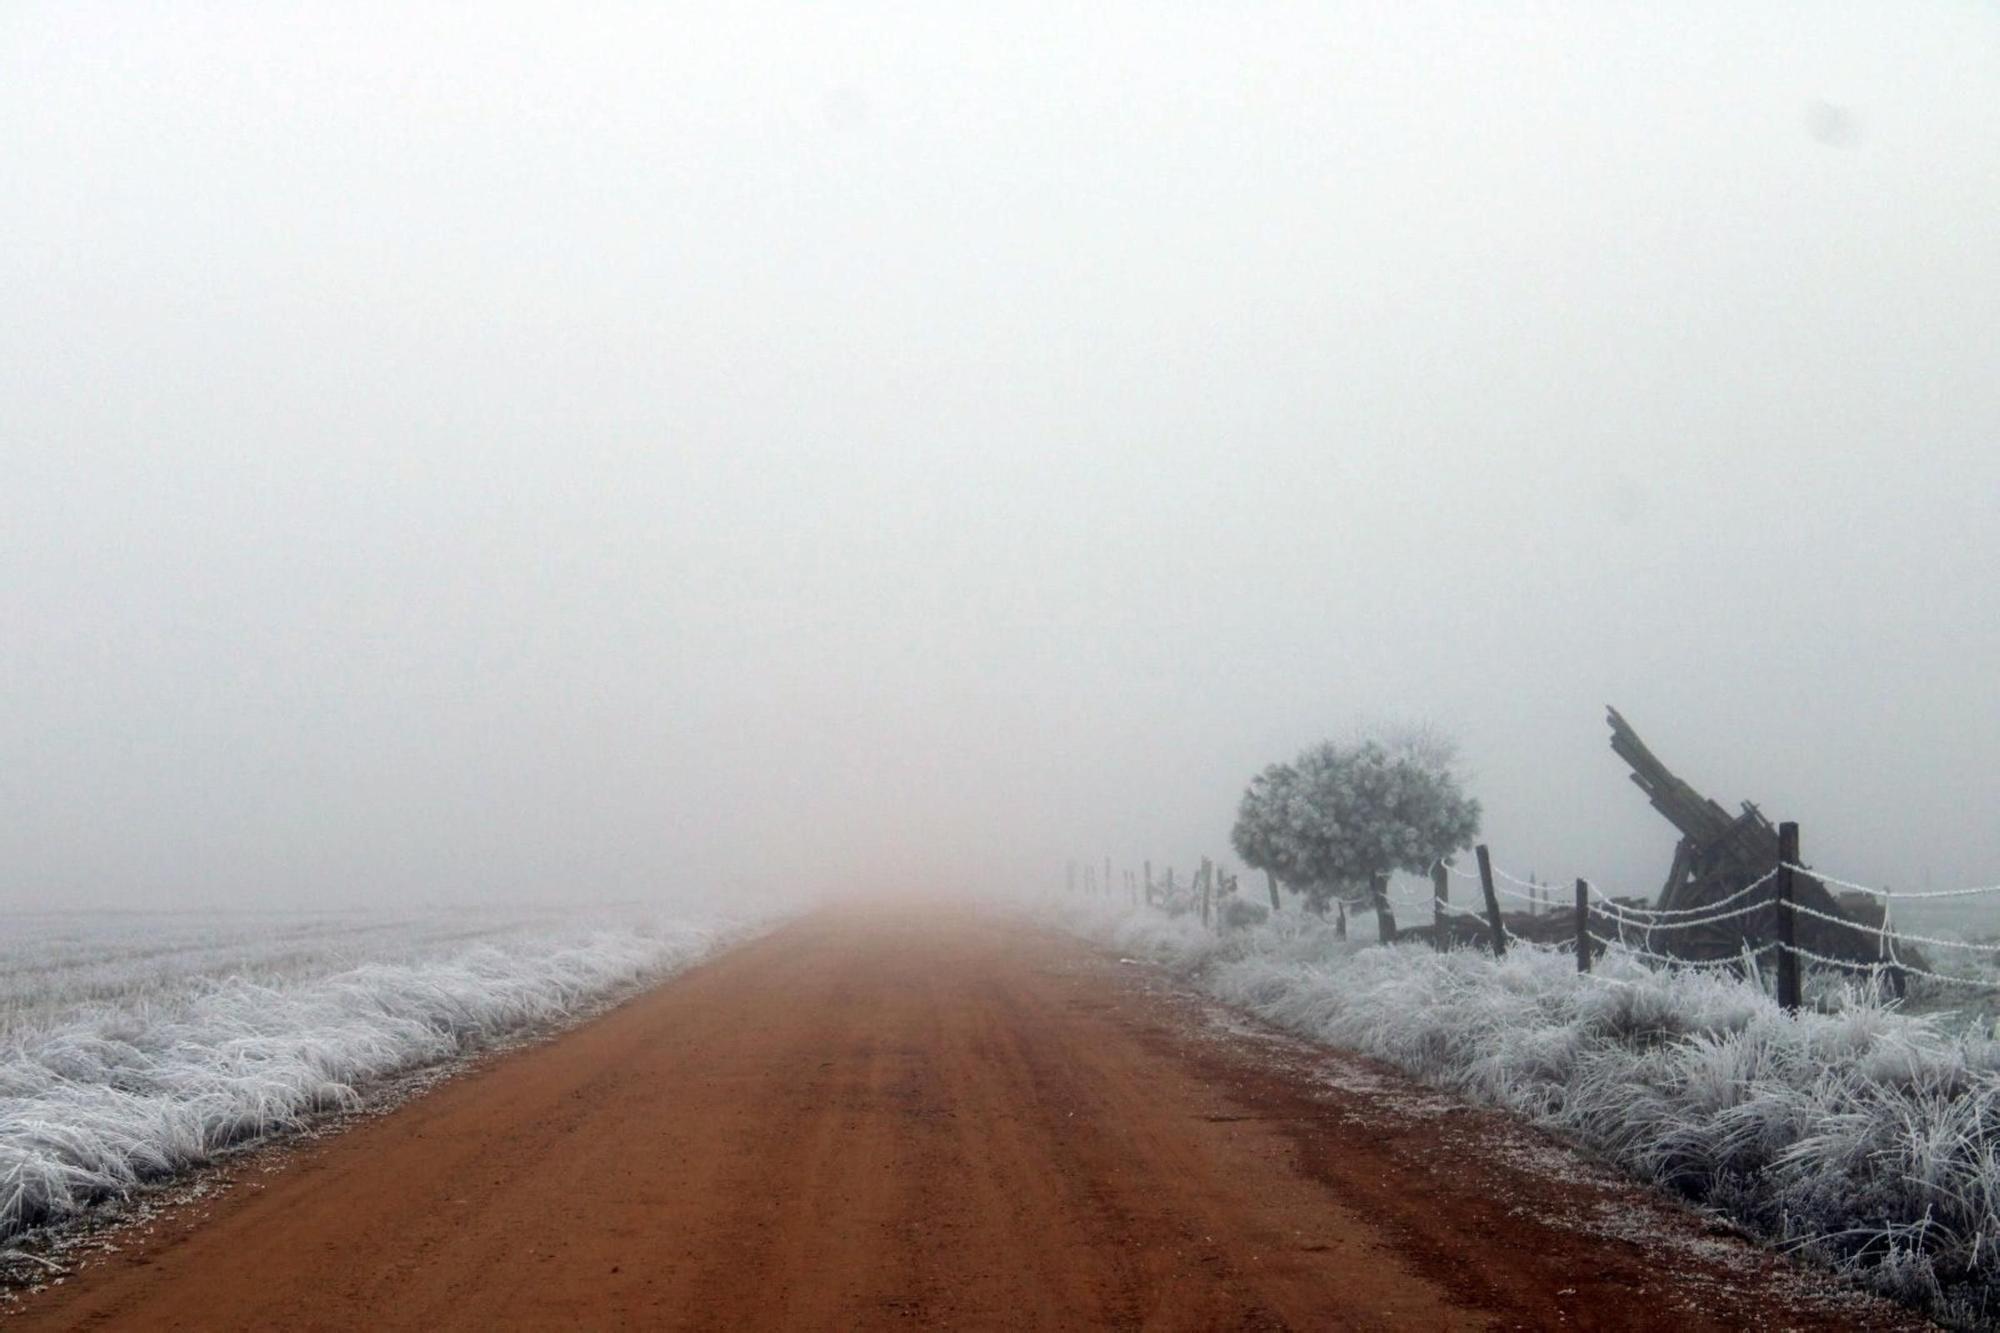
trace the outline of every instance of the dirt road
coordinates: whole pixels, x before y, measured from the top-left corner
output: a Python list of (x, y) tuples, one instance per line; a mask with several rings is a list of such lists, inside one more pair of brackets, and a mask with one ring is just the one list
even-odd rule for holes
[(1904, 1319), (1853, 1298), (1824, 1294), (1766, 1255), (1600, 1173), (1502, 1118), (1456, 1106), (1363, 1063), (1225, 1023), (1155, 974), (1022, 924), (967, 913), (874, 906), (818, 913), (694, 971), (553, 1042), (494, 1059), (392, 1114), (282, 1155), (275, 1168), (239, 1168), (228, 1189), (27, 1301), (13, 1317), (22, 1328), (1166, 1328), (1188, 1329), (1901, 1327)]

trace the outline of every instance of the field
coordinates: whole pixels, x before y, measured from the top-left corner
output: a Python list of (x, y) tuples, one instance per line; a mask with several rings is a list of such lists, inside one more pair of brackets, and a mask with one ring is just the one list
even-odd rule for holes
[(501, 1038), (573, 1019), (639, 983), (669, 975), (744, 932), (747, 923), (711, 913), (665, 916), (630, 908), (592, 911), (77, 913), (9, 914), (0, 924), (0, 1238), (71, 1217), (91, 1203), (199, 1166), (225, 1150), (304, 1126), (317, 1114), (354, 1107), (381, 1080), (452, 1059)]

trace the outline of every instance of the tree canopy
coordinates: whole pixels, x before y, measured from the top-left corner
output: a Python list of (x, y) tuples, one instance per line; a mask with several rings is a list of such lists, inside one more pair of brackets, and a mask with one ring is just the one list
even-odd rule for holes
[(1451, 767), (1451, 749), (1425, 734), (1408, 742), (1388, 743), (1373, 738), (1346, 745), (1330, 741), (1306, 749), (1290, 764), (1272, 764), (1252, 779), (1240, 802), (1231, 842), (1247, 864), (1271, 873), (1322, 908), (1334, 895), (1361, 898), (1378, 878), (1399, 870), (1422, 874), (1436, 861), (1468, 847), (1479, 831), (1480, 803), (1464, 793)]

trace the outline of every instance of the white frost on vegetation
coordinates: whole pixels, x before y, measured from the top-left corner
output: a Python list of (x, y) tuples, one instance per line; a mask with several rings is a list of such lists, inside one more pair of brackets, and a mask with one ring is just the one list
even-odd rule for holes
[(72, 1216), (90, 1203), (201, 1165), (222, 1149), (304, 1126), (314, 1114), (357, 1107), (369, 1084), (469, 1052), (495, 1039), (580, 1016), (610, 996), (684, 968), (750, 927), (714, 915), (698, 921), (443, 913), (372, 919), (359, 915), (16, 916), (0, 953), (0, 1239)]
[(1593, 977), (1579, 977), (1572, 954), (1516, 944), (1501, 961), (1471, 949), (1439, 954), (1421, 945), (1364, 946), (1338, 940), (1322, 922), (1293, 913), (1226, 935), (1148, 910), (1062, 908), (1064, 925), (1120, 953), (1155, 961), (1196, 979), (1209, 993), (1296, 1034), (1384, 1059), (1427, 1082), (1515, 1111), (1649, 1179), (1726, 1213), (1760, 1235), (1829, 1263), (1865, 1284), (1957, 1323), (1988, 1324), (2000, 1308), (2000, 1048), (1983, 1025), (1897, 1011), (1863, 994), (1823, 988), (1825, 1011), (1788, 1015), (1756, 985), (1695, 970), (1661, 972), (1617, 953), (1601, 960)]

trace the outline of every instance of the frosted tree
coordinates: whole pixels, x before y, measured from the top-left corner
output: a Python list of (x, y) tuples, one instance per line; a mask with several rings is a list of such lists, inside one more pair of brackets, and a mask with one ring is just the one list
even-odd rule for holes
[(1432, 732), (1390, 740), (1365, 739), (1351, 744), (1325, 742), (1304, 751), (1291, 765), (1270, 765), (1249, 784), (1240, 804), (1231, 842), (1247, 863), (1302, 891), (1315, 909), (1323, 912), (1335, 897), (1374, 905), (1387, 940), (1395, 935), (1386, 897), (1388, 876), (1397, 871), (1424, 873), (1436, 861), (1469, 846), (1479, 830), (1480, 804), (1464, 793), (1452, 768), (1454, 747)]
[[(1262, 870), (1276, 882), (1297, 887), (1284, 836), (1284, 812), (1290, 784), (1296, 780), (1296, 771), (1286, 764), (1271, 764), (1252, 779), (1239, 804), (1237, 819), (1231, 833), (1232, 845), (1249, 867)], [(1326, 903), (1323, 898), (1314, 905), (1323, 912)], [(1273, 893), (1273, 908), (1279, 904)]]

